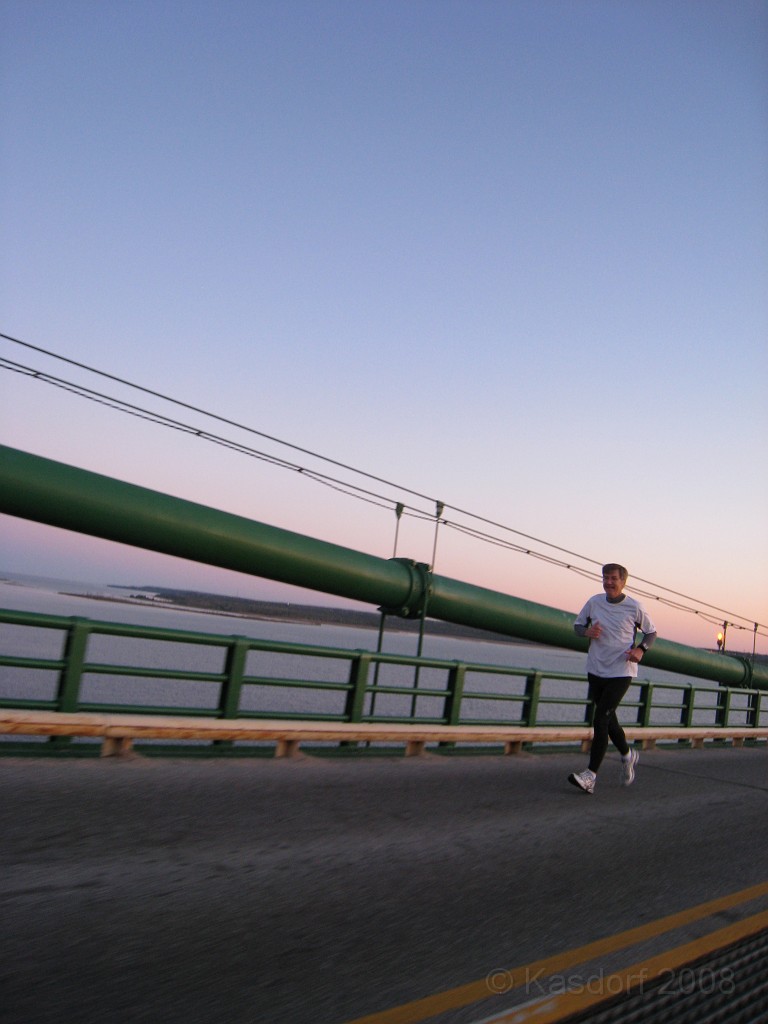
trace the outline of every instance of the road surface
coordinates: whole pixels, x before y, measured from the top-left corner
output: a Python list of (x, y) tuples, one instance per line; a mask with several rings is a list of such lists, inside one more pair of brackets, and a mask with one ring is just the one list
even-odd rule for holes
[[(583, 754), (549, 753), (517, 757), (301, 758), (294, 761), (254, 760), (0, 758), (0, 1019), (6, 1024), (126, 1022), (132, 1024), (340, 1024), (401, 1006), (400, 1021), (426, 1019), (452, 1024), (482, 1020), (511, 1004), (507, 973), (768, 880), (768, 751), (767, 747), (642, 752), (634, 787), (620, 787), (616, 754), (607, 757), (594, 797), (567, 785), (566, 773), (583, 766)], [(584, 982), (768, 906), (768, 895), (580, 966)], [(445, 992), (448, 1008), (424, 1018), (434, 1004), (417, 1002)], [(532, 973), (530, 989), (513, 998), (533, 997), (545, 984)], [(469, 1004), (455, 992), (475, 983)]]

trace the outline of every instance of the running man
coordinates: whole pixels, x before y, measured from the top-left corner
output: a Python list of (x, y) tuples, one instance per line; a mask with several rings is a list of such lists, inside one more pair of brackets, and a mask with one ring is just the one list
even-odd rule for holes
[[(640, 602), (623, 593), (628, 577), (627, 569), (615, 563), (608, 563), (602, 567), (603, 593), (591, 596), (574, 621), (574, 632), (590, 640), (587, 661), (587, 672), (589, 684), (589, 700), (594, 704), (594, 731), (588, 768), (581, 772), (569, 774), (568, 781), (588, 794), (594, 793), (598, 772), (607, 750), (609, 737), (621, 755), (622, 785), (629, 786), (634, 781), (638, 752), (630, 748), (615, 712), (637, 674), (637, 666), (657, 636), (656, 629)], [(641, 642), (635, 643), (638, 633), (642, 634)]]

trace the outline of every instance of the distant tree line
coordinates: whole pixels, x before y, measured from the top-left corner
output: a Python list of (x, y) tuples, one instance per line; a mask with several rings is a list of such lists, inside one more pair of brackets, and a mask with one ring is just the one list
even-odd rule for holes
[[(157, 595), (164, 603), (206, 611), (282, 621), (337, 625), (362, 628), (378, 629), (381, 617), (380, 613), (361, 610), (258, 600), (203, 592), (148, 586), (119, 587), (119, 589), (143, 591), (130, 595), (135, 599), (148, 599), (147, 594)], [(427, 618), (429, 634), (509, 642), (516, 642), (514, 638), (493, 632)], [(405, 632), (418, 632), (420, 624), (418, 619), (406, 619), (395, 616), (387, 616), (387, 629)]]

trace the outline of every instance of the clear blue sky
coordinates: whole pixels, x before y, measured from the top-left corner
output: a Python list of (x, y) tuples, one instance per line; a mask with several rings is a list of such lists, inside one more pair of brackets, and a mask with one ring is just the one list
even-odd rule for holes
[[(768, 5), (764, 2), (389, 0), (255, 2), (6, 0), (0, 9), (2, 332), (135, 382), (596, 560), (620, 560), (635, 575), (768, 624), (768, 355)], [(16, 373), (2, 371), (1, 442), (380, 555), (392, 554), (395, 515), (263, 463), (113, 412)], [(4, 518), (0, 568), (124, 582), (170, 582), (245, 593), (284, 593), (278, 587)], [(438, 572), (573, 611), (596, 586), (574, 573), (442, 530), (435, 567)], [(139, 402), (142, 397), (5, 341), (1, 356)], [(653, 609), (665, 636), (711, 645), (713, 626), (660, 607)], [(433, 525), (409, 518), (401, 524), (398, 554), (431, 561)], [(239, 432), (237, 437), (305, 464), (307, 459)]]

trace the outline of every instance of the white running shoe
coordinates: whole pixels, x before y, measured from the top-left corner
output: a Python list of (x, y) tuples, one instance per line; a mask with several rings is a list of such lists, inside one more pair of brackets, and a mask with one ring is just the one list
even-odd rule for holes
[(579, 773), (571, 773), (568, 777), (568, 781), (576, 787), (581, 789), (588, 794), (593, 794), (596, 781), (596, 775), (588, 769)]
[(635, 776), (635, 768), (639, 759), (639, 754), (635, 749), (631, 749), (629, 757), (627, 760), (622, 759), (621, 766), (621, 778), (623, 786), (628, 786), (633, 783)]

